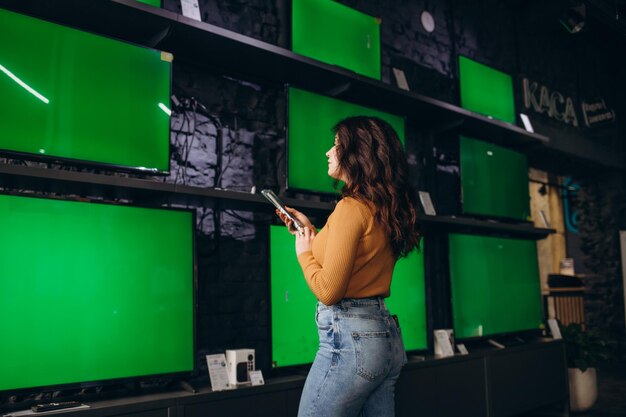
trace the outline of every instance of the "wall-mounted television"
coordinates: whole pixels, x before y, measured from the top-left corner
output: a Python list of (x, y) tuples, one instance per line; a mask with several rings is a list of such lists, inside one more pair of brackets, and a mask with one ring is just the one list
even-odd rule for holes
[(162, 0), (136, 0), (138, 1), (146, 4), (151, 5), (155, 7), (159, 7), (159, 9), (162, 5)]
[(511, 75), (495, 69), (463, 56), (459, 56), (460, 99), (462, 107), (475, 112), (503, 121), (514, 124), (516, 120), (513, 83)]
[(528, 166), (527, 158), (524, 154), (497, 145), (467, 137), (461, 136), (459, 140), (460, 153), (460, 173), (463, 213), (468, 214), (473, 214), (492, 217), (526, 221), (530, 214), (530, 204)]
[(12, 40), (4, 43), (0, 60), (0, 123), (2, 130), (0, 137), (0, 153), (21, 158), (85, 165), (93, 165), (116, 169), (154, 173), (167, 172), (169, 168), (171, 64), (171, 55), (160, 51), (138, 46), (0, 9), (0, 38)]
[(541, 295), (536, 242), (532, 240), (528, 240), (460, 234), (449, 234), (449, 261), (454, 333), (456, 338), (467, 339), (526, 331), (537, 330), (542, 326), (542, 314)]
[(195, 304), (194, 215), (192, 211), (141, 207), (0, 194), (0, 228), (3, 234), (0, 245), (0, 332), (2, 339), (0, 346), (0, 392), (27, 390), (49, 390), (152, 376), (192, 375), (194, 368), (194, 322)]
[[(294, 251), (294, 238), (284, 226), (270, 226), (270, 266), (272, 349), (272, 362), (274, 367), (281, 367), (308, 364), (313, 362), (319, 343), (316, 325), (314, 320), (317, 300), (308, 287), (302, 273)], [(412, 253), (409, 257), (401, 259), (397, 264), (393, 276), (390, 297), (386, 299), (386, 303), (392, 314), (398, 315), (402, 330), (403, 341), (407, 350), (424, 350), (428, 348), (427, 334), (423, 254)]]
[(292, 0), (292, 51), (329, 64), (336, 65), (366, 76), (377, 79), (381, 78), (380, 26), (381, 20), (358, 11), (335, 1), (325, 0)]
[(326, 193), (336, 193), (333, 187), (333, 179), (327, 175), (328, 167), (328, 160), (325, 154), (333, 145), (334, 141), (333, 126), (342, 119), (353, 116), (375, 116), (387, 121), (396, 131), (403, 143), (405, 134), (405, 122), (403, 117), (295, 88), (288, 88), (288, 161), (287, 183), (289, 188), (311, 192)]

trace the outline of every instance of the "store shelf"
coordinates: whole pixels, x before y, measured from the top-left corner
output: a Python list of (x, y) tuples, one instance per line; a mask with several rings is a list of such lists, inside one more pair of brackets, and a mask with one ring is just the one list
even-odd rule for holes
[[(153, 179), (130, 178), (117, 175), (105, 175), (20, 165), (0, 164), (0, 186), (10, 191), (28, 190), (37, 192), (76, 195), (82, 197), (96, 196), (106, 200), (127, 200), (138, 203), (151, 204), (166, 204), (187, 205), (260, 212), (273, 212), (273, 207), (261, 195), (244, 192), (169, 183)], [(451, 216), (433, 216), (421, 215), (419, 221), (428, 228), (453, 232), (484, 234), (498, 234), (535, 239), (542, 239), (555, 230), (535, 228), (528, 224), (514, 224)], [(333, 203), (314, 201), (297, 198), (282, 197), (285, 204), (303, 211), (310, 215), (328, 215), (334, 207)]]
[(519, 127), (483, 116), (442, 101), (404, 90), (377, 80), (362, 76), (346, 69), (320, 62), (294, 53), (289, 50), (165, 10), (156, 8), (131, 0), (57, 0), (53, 2), (38, 0), (0, 0), (0, 6), (13, 10), (84, 30), (155, 48), (172, 52), (177, 60), (188, 61), (198, 65), (209, 67), (219, 72), (248, 80), (279, 85), (288, 84), (319, 93), (327, 94), (338, 98), (403, 116), (420, 128), (433, 130), (452, 129), (461, 133), (515, 149), (523, 150), (549, 143), (547, 136), (529, 133)]
[(435, 228), (439, 230), (444, 230), (448, 232), (476, 234), (503, 235), (501, 236), (540, 240), (545, 238), (549, 235), (556, 232), (556, 230), (547, 228), (536, 228), (530, 223), (510, 223), (453, 216), (431, 216), (421, 215), (420, 220), (427, 228)]

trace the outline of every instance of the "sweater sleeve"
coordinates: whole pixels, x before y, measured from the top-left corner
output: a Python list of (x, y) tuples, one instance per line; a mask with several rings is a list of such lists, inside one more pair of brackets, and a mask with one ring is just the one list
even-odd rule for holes
[(357, 253), (359, 242), (366, 229), (366, 220), (357, 202), (349, 202), (344, 199), (337, 204), (332, 217), (327, 224), (327, 237), (323, 265), (315, 259), (311, 251), (301, 253), (298, 258), (308, 285), (319, 301), (326, 305), (334, 304), (344, 297), (351, 277)]

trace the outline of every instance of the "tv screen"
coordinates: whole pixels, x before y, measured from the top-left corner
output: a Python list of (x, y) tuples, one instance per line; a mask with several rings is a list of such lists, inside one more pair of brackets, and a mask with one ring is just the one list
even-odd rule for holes
[(0, 137), (0, 152), (29, 159), (40, 159), (152, 172), (165, 172), (169, 170), (169, 103), (171, 80), (171, 55), (73, 29), (23, 15), (0, 9), (0, 38), (12, 40), (3, 43), (0, 61), (0, 123), (2, 130)]
[(0, 245), (0, 331), (3, 342), (0, 346), (0, 391), (87, 384), (102, 381), (157, 375), (191, 373), (194, 368), (194, 215), (191, 211), (157, 209), (19, 196), (0, 195), (0, 225), (3, 235)]
[[(272, 352), (273, 367), (281, 367), (313, 363), (319, 342), (315, 318), (317, 300), (308, 288), (294, 251), (294, 238), (284, 226), (270, 226), (270, 257)], [(427, 339), (423, 255), (414, 253), (397, 263), (392, 280), (391, 296), (385, 300), (391, 313), (398, 315), (402, 330), (403, 341), (407, 350), (422, 350), (427, 348)]]
[(161, 0), (138, 0), (138, 1), (146, 4), (151, 5), (155, 7), (161, 7)]
[(525, 155), (509, 149), (471, 138), (460, 136), (460, 171), (463, 213), (474, 214), (516, 220), (528, 220), (530, 213), (530, 204), (528, 170), (528, 163)]
[(324, 193), (336, 193), (333, 187), (333, 179), (327, 175), (328, 167), (328, 158), (324, 155), (333, 145), (334, 141), (333, 126), (342, 119), (352, 116), (375, 116), (385, 120), (395, 129), (401, 140), (404, 144), (405, 126), (402, 117), (291, 87), (288, 91), (288, 165), (287, 181), (289, 188)]
[(463, 56), (459, 56), (459, 66), (460, 86), (461, 104), (463, 108), (503, 121), (510, 123), (515, 123), (516, 117), (515, 113), (513, 81), (510, 75), (482, 64)]
[(346, 68), (363, 75), (377, 79), (381, 79), (380, 24), (380, 19), (362, 13), (335, 1), (305, 0), (292, 0), (292, 50), (296, 53), (307, 56), (326, 63)]
[(527, 240), (459, 234), (449, 234), (449, 260), (454, 332), (458, 339), (472, 338), (537, 329), (542, 325), (542, 307), (536, 241)]

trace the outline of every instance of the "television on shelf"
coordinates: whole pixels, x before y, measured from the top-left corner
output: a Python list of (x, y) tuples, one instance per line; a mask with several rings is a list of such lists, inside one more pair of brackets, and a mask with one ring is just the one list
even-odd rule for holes
[(542, 307), (536, 241), (529, 240), (462, 234), (449, 234), (449, 262), (454, 334), (457, 339), (472, 339), (528, 331), (538, 331), (542, 325)]
[(513, 83), (511, 75), (495, 69), (464, 56), (459, 56), (460, 99), (462, 107), (495, 119), (514, 124), (516, 120)]
[(403, 117), (317, 94), (293, 87), (288, 87), (288, 99), (287, 182), (288, 188), (310, 192), (332, 194), (337, 192), (333, 187), (333, 179), (328, 176), (328, 159), (325, 154), (333, 145), (334, 141), (333, 126), (342, 119), (353, 116), (374, 116), (385, 120), (394, 128), (404, 144), (405, 122)]
[(162, 0), (136, 0), (138, 1), (158, 8), (162, 7)]
[[(316, 298), (311, 292), (306, 283), (294, 251), (294, 238), (284, 226), (271, 225), (270, 230), (270, 252), (271, 340), (272, 362), (275, 368), (308, 364), (312, 363), (319, 345), (319, 341), (315, 319)], [(410, 350), (424, 350), (428, 348), (426, 316), (423, 254), (415, 252), (397, 262), (392, 281), (391, 296), (385, 300), (389, 310), (399, 317), (405, 349)]]
[(0, 393), (51, 390), (98, 385), (113, 381), (136, 380), (149, 377), (191, 376), (194, 371), (195, 260), (194, 255), (195, 212), (190, 211), (73, 201), (29, 196), (0, 195), (0, 226), (4, 237), (0, 242), (0, 330), (3, 339), (0, 345)]
[(459, 140), (461, 198), (463, 213), (516, 221), (528, 221), (530, 214), (530, 202), (528, 168), (528, 163), (525, 155), (516, 151), (472, 138), (461, 136)]
[(165, 173), (169, 170), (171, 63), (171, 54), (92, 34), (6, 10), (0, 8), (0, 37), (12, 40), (4, 43), (0, 60), (0, 123), (2, 130), (0, 137), (0, 154), (18, 158), (148, 173)]
[(375, 79), (381, 79), (380, 19), (358, 11), (335, 1), (327, 0), (292, 0), (292, 50), (296, 53), (310, 57), (328, 64), (335, 65)]

